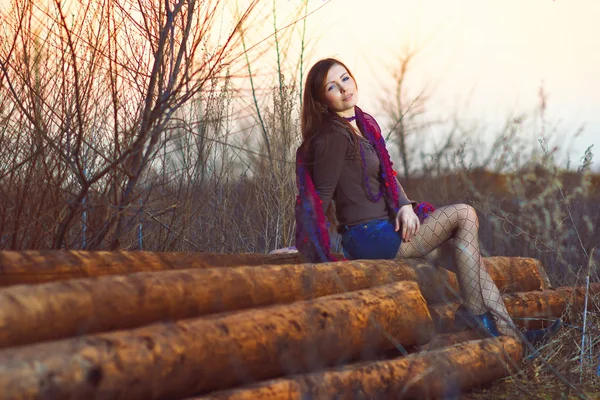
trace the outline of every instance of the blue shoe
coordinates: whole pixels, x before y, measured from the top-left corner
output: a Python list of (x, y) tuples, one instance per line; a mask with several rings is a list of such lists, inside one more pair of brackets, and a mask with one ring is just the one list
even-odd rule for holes
[[(525, 331), (523, 334), (526, 340), (532, 345), (536, 345), (547, 341), (558, 333), (562, 326), (562, 320), (559, 318), (554, 321), (550, 326), (544, 329), (538, 329)], [(489, 311), (476, 317), (480, 319), (481, 323), (487, 332), (493, 337), (503, 336), (498, 330), (492, 313)]]
[[(544, 343), (557, 334), (563, 325), (562, 320), (558, 317), (549, 327), (544, 329), (528, 330), (523, 334), (526, 341), (530, 343), (529, 347)], [(532, 361), (541, 355), (537, 348), (533, 348), (531, 354), (526, 357), (527, 361)], [(527, 347), (525, 347), (525, 351), (528, 352)]]
[(503, 335), (499, 332), (496, 325), (493, 315), (490, 311), (489, 311), (484, 314), (478, 315), (477, 317), (480, 321), (480, 322), (488, 333), (493, 337), (498, 337)]
[(547, 341), (558, 333), (562, 326), (562, 321), (559, 317), (548, 327), (544, 329), (540, 329), (530, 330), (524, 332), (525, 339), (530, 343), (534, 345)]
[(463, 305), (461, 305), (456, 311), (454, 325), (456, 330), (472, 329), (477, 330), (487, 336), (497, 337), (502, 335), (498, 330), (492, 313), (489, 311), (480, 315), (475, 315)]

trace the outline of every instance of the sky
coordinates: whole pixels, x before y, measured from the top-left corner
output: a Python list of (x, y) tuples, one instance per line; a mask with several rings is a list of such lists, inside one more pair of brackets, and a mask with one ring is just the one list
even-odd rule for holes
[[(508, 116), (534, 112), (540, 106), (539, 93), (542, 86), (547, 98), (546, 121), (553, 129), (545, 132), (561, 145), (561, 157), (564, 162), (568, 156), (577, 163), (587, 146), (593, 145), (597, 155), (600, 148), (600, 23), (600, 0), (506, 0), (502, 1), (454, 0), (334, 0), (329, 2), (314, 1), (315, 5), (324, 5), (307, 20), (314, 48), (308, 61), (309, 65), (320, 58), (332, 56), (343, 60), (357, 77), (360, 93), (359, 105), (376, 113), (394, 83), (389, 74), (399, 66), (399, 57), (408, 49), (420, 49), (407, 76), (408, 90), (415, 92), (427, 87), (432, 94), (426, 110), (431, 121), (457, 114), (464, 124), (480, 126), (482, 138), (491, 135), (502, 127)], [(536, 131), (531, 129), (532, 141), (537, 142)], [(600, 163), (598, 155), (593, 169), (598, 169)], [(572, 137), (580, 128), (584, 128), (577, 138)]]
[[(324, 57), (336, 57), (346, 63), (356, 77), (360, 90), (359, 105), (377, 118), (382, 118), (382, 103), (388, 100), (395, 83), (391, 75), (398, 67), (400, 57), (409, 49), (418, 50), (406, 79), (409, 97), (425, 89), (430, 94), (423, 117), (427, 122), (456, 118), (465, 129), (475, 132), (484, 142), (490, 140), (510, 116), (532, 115), (539, 106), (539, 93), (542, 86), (547, 98), (546, 118), (550, 143), (560, 145), (560, 161), (578, 162), (586, 148), (593, 144), (596, 154), (600, 153), (600, 26), (600, 0), (308, 0), (310, 14), (306, 21), (306, 38), (310, 51), (305, 55), (307, 66)], [(293, 20), (292, 11), (305, 4), (305, 0), (263, 0), (262, 8), (268, 13), (275, 6), (277, 10), (277, 24), (281, 27)], [(265, 20), (257, 19), (250, 27), (257, 42), (273, 32), (273, 21), (267, 16)], [(433, 124), (424, 133), (430, 141), (441, 140), (448, 128)], [(255, 61), (258, 71), (260, 62), (269, 64), (272, 72), (276, 61), (276, 52), (268, 48), (261, 60)], [(296, 29), (295, 47), (290, 47), (289, 59), (298, 59), (299, 24), (289, 29)], [(541, 129), (535, 126), (524, 130), (535, 147)], [(228, 0), (222, 5), (234, 8), (236, 4), (248, 0)], [(594, 170), (600, 170), (600, 156), (596, 156)], [(0, 0), (0, 9), (9, 4), (10, 0)]]

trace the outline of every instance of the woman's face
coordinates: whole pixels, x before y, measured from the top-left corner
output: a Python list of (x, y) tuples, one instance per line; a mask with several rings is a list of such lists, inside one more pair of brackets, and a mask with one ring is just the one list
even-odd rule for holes
[(358, 97), (358, 90), (355, 81), (345, 68), (341, 65), (335, 63), (329, 70), (326, 77), (323, 89), (323, 98), (326, 106), (331, 110), (335, 112), (339, 115), (348, 117), (354, 115), (354, 107), (357, 103)]

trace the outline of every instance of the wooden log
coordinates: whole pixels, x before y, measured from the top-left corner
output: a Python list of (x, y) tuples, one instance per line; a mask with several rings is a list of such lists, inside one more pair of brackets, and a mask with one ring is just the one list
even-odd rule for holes
[(103, 251), (92, 252), (84, 251), (63, 251), (47, 250), (45, 251), (0, 251), (0, 286), (39, 283), (61, 280), (99, 276), (128, 274), (145, 271), (146, 272), (197, 268), (201, 269), (215, 267), (247, 265), (247, 266), (268, 264), (272, 265), (289, 264), (299, 264), (300, 258), (295, 254), (274, 254), (270, 255), (254, 253), (238, 254), (198, 253), (186, 252), (139, 252), (117, 251), (113, 252)]
[(523, 351), (521, 343), (517, 339), (510, 337), (473, 341), (440, 350), (424, 353), (419, 353), (398, 359), (346, 366), (338, 370), (332, 370), (269, 381), (255, 386), (213, 393), (203, 397), (196, 397), (195, 400), (249, 400), (254, 399), (271, 400), (336, 399), (415, 399), (455, 397), (461, 392), (508, 375), (522, 358)]
[(393, 349), (387, 350), (382, 358), (389, 359), (394, 359), (402, 356), (407, 353), (410, 354), (427, 352), (459, 344), (470, 341), (490, 338), (490, 336), (482, 332), (469, 329), (463, 331), (439, 334), (439, 333), (434, 334), (429, 342), (421, 345), (418, 345), (405, 349), (406, 352), (399, 351), (398, 349)]
[[(336, 263), (197, 269), (151, 272), (54, 282), (37, 285), (17, 285), (0, 290), (0, 326), (7, 327), (0, 330), (0, 348), (99, 332), (132, 328), (159, 321), (191, 318), (216, 313), (291, 302), (352, 291), (404, 280), (418, 280), (421, 292), (429, 304), (438, 302), (457, 288), (456, 277), (451, 273), (424, 263), (420, 259), (340, 262)], [(535, 259), (528, 263), (519, 262), (518, 266), (536, 266)]]
[[(22, 252), (2, 251), (0, 255), (0, 287), (21, 284), (30, 284), (80, 278), (159, 271), (186, 269), (205, 269), (210, 267), (298, 264), (302, 259), (296, 254), (224, 254), (204, 253), (114, 252), (58, 251), (26, 251)], [(500, 289), (509, 292), (543, 289), (547, 286), (544, 280), (545, 274), (539, 261), (531, 258), (505, 257), (489, 257), (484, 259), (485, 266)], [(422, 259), (419, 264), (418, 279), (428, 285), (423, 287), (425, 296), (432, 302), (454, 301), (459, 290), (455, 275), (442, 268), (434, 268)], [(375, 265), (381, 260), (369, 261)], [(406, 260), (393, 260), (400, 263)]]
[(454, 302), (449, 303), (429, 305), (429, 311), (432, 318), (436, 333), (449, 333), (456, 332), (455, 324), (454, 323), (456, 310), (459, 308), (460, 303)]
[[(585, 287), (560, 287), (560, 288), (541, 291), (504, 294), (503, 299), (509, 313), (517, 326), (529, 329), (542, 327), (556, 318), (562, 317), (567, 309), (582, 310), (585, 304)], [(454, 331), (454, 323), (455, 313), (459, 303), (432, 304), (429, 309), (436, 331), (446, 333)], [(591, 303), (591, 297), (600, 294), (600, 283), (594, 283), (590, 285), (588, 307)]]
[[(548, 278), (540, 261), (532, 258), (516, 257), (487, 257), (483, 258), (486, 269), (502, 293), (526, 292), (536, 290), (543, 290), (551, 287)], [(434, 267), (427, 263), (422, 263), (416, 266), (417, 278), (424, 296), (430, 304), (460, 301), (460, 288), (455, 274), (440, 267)]]
[(526, 292), (536, 290), (545, 290), (551, 288), (549, 279), (540, 261), (536, 259), (523, 257), (484, 257), (483, 259), (487, 270), (493, 280), (500, 289), (501, 293), (507, 293)]
[[(556, 318), (562, 317), (569, 321), (569, 311), (582, 311), (585, 305), (585, 286), (577, 287), (565, 287), (537, 292), (510, 293), (503, 296), (509, 312), (517, 324), (529, 329), (543, 327)], [(590, 308), (594, 306), (595, 297), (600, 294), (600, 283), (592, 283), (589, 287), (588, 307)]]
[(0, 350), (0, 392), (5, 398), (32, 399), (98, 398), (127, 399), (177, 398), (294, 373), (306, 372), (359, 359), (368, 359), (395, 345), (396, 341), (404, 346), (422, 344), (429, 340), (432, 324), (425, 302), (415, 282), (400, 282), (389, 285), (287, 305), (250, 310), (216, 317), (152, 325), (129, 331), (123, 331)]
[(353, 262), (255, 267), (196, 269), (158, 272), (144, 272), (135, 274), (53, 282), (39, 285), (17, 285), (0, 290), (0, 328), (0, 348), (111, 330), (129, 329), (160, 321), (185, 319), (211, 314), (309, 299), (401, 281), (416, 281), (415, 267), (419, 264), (415, 259), (400, 262), (388, 261)]
[(428, 343), (416, 346), (411, 350), (416, 353), (421, 352), (428, 352), (471, 341), (485, 339), (480, 332), (473, 330), (465, 330), (465, 331), (434, 335)]

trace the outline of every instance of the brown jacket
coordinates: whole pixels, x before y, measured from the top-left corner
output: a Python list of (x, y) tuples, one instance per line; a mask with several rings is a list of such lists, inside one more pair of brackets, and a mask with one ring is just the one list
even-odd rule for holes
[[(311, 170), (315, 188), (322, 202), (323, 211), (326, 212), (331, 201), (335, 202), (338, 227), (354, 225), (376, 219), (394, 218), (393, 212), (383, 197), (377, 202), (372, 202), (367, 196), (365, 188), (363, 168), (358, 144), (359, 140), (364, 150), (364, 155), (370, 192), (375, 196), (379, 193), (380, 161), (372, 145), (365, 139), (353, 133), (350, 128), (332, 118), (321, 125), (317, 134), (311, 142), (308, 163)], [(400, 200), (400, 207), (411, 203), (417, 204), (408, 199), (401, 185), (399, 192)]]

